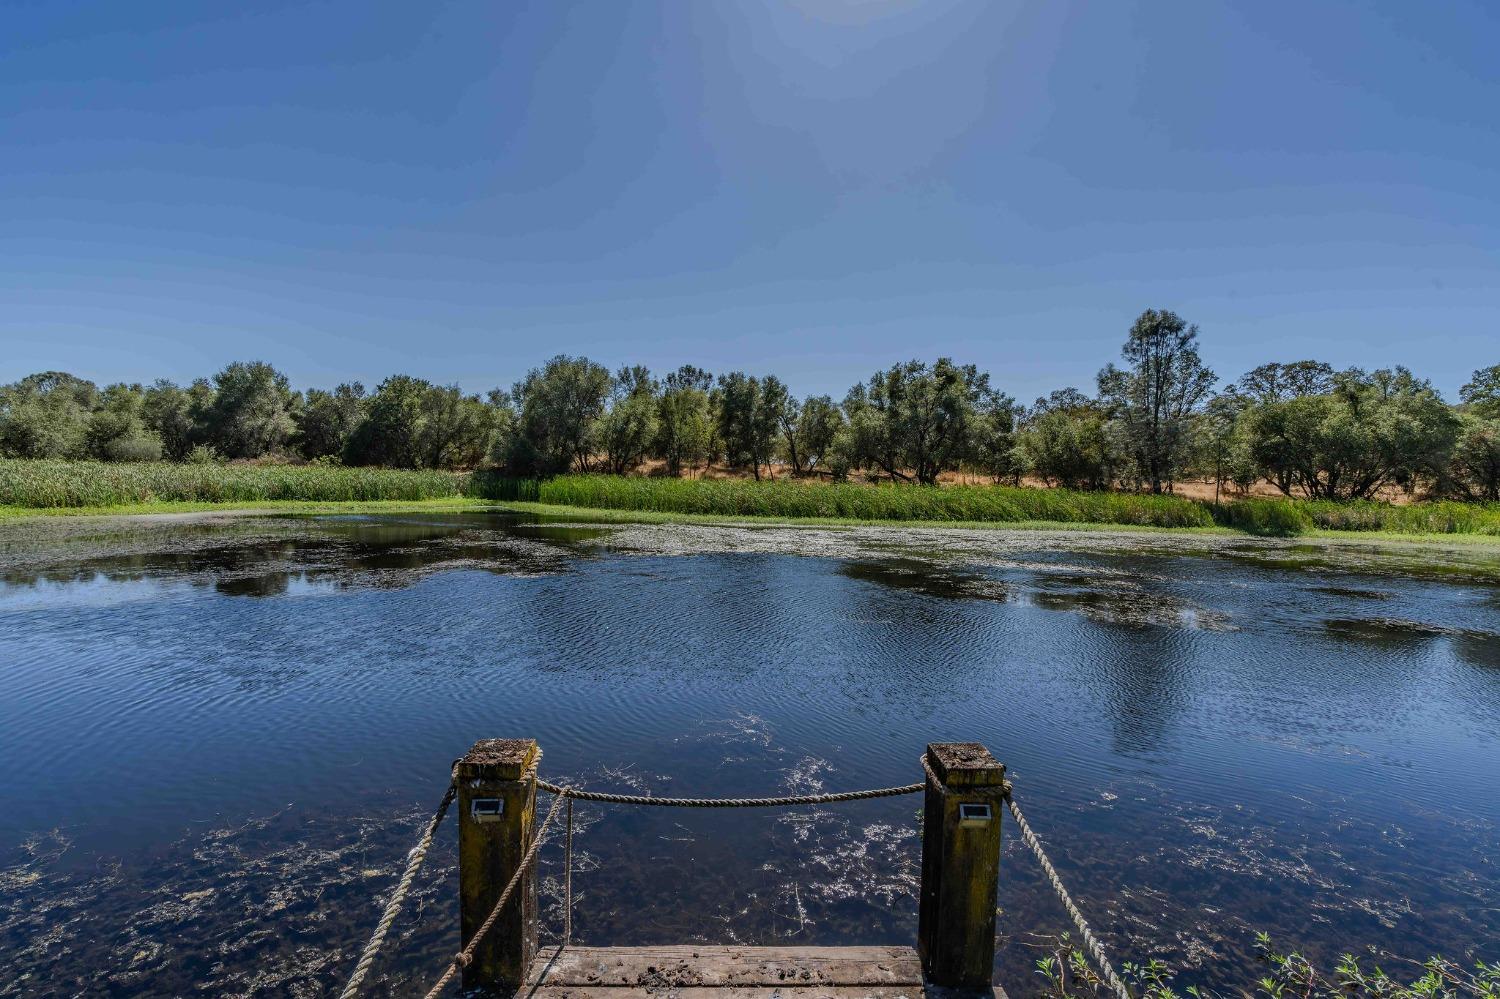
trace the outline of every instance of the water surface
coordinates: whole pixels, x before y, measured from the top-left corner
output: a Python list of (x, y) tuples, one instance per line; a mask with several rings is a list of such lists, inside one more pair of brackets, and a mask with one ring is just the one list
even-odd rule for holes
[[(981, 740), (1010, 767), (1020, 800), (1091, 919), (1121, 955), (1165, 957), (1191, 981), (1232, 988), (1258, 975), (1249, 947), (1257, 928), (1323, 959), (1371, 945), (1405, 957), (1500, 958), (1500, 835), (1500, 560), (1483, 548), (1419, 550), (1160, 535), (568, 525), (489, 513), (367, 517), (227, 517), (39, 522), (0, 528), (0, 853), (0, 995), (322, 995), (345, 976), (420, 825), (442, 793), (449, 763), (478, 737), (537, 737), (549, 778), (670, 795), (736, 795), (848, 789), (918, 781), (917, 756), (928, 741)], [(575, 941), (592, 944), (723, 942), (817, 944), (907, 942), (915, 937), (918, 799), (902, 798), (788, 812), (693, 812), (578, 806)], [(405, 994), (429, 982), (457, 940), (451, 824), (388, 946), (371, 994)], [(1000, 981), (1018, 995), (1032, 990), (1037, 939), (1067, 928), (1052, 894), (1008, 825), (1002, 869)], [(558, 850), (543, 851), (544, 936), (561, 927)]]

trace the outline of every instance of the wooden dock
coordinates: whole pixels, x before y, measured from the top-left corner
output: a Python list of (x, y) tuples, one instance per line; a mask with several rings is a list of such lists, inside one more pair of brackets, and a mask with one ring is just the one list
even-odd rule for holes
[[(643, 996), (719, 999), (779, 996), (785, 999), (1004, 996), (993, 984), (1001, 799), (1005, 790), (1004, 767), (979, 743), (931, 743), (922, 761), (926, 783), (829, 795), (749, 799), (665, 799), (578, 791), (547, 784), (554, 802), (539, 827), (536, 817), (538, 747), (533, 739), (480, 740), (456, 765), (454, 776), (459, 828), (460, 925), (464, 947), (433, 994), (461, 967), (463, 987), (472, 994), (504, 996), (533, 995), (540, 999), (618, 999)], [(632, 806), (693, 807), (773, 807), (924, 793), (917, 946), (759, 947), (700, 945), (609, 948), (540, 945), (534, 857), (559, 806), (574, 796)]]
[(544, 948), (533, 961), (522, 995), (543, 999), (633, 999), (637, 997), (688, 999), (845, 999), (920, 999), (924, 997), (1005, 996), (998, 988), (964, 992), (924, 984), (921, 960), (913, 947), (902, 946), (800, 947), (749, 947), (706, 945), (694, 946)]

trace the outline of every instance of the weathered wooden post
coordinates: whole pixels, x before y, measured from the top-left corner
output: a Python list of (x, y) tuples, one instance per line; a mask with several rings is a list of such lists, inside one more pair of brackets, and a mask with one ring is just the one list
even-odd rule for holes
[(992, 984), (995, 943), (996, 907), (1004, 767), (979, 743), (928, 744), (925, 759), (938, 780), (927, 781), (923, 828), (918, 950), (926, 978), (934, 985), (963, 989), (988, 989)]
[[(457, 765), (458, 794), (461, 937), (465, 947), (490, 913), (532, 843), (535, 817), (535, 764), (539, 754), (535, 739), (495, 739), (478, 741)], [(534, 867), (523, 874), (515, 892), (461, 974), (463, 988), (508, 994), (521, 988), (537, 946), (537, 905)]]

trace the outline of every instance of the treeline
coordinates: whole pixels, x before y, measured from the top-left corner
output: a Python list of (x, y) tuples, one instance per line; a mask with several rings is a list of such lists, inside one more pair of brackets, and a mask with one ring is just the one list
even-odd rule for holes
[(454, 469), (494, 466), (514, 476), (542, 477), (574, 471), (628, 474), (653, 461), (665, 475), (679, 475), (717, 463), (759, 478), (777, 465), (792, 475), (932, 484), (945, 472), (963, 471), (1014, 484), (1030, 477), (1071, 489), (1169, 492), (1186, 479), (1204, 479), (1243, 492), (1264, 480), (1289, 495), (1341, 500), (1371, 498), (1393, 488), (1417, 495), (1500, 501), (1500, 364), (1476, 372), (1455, 406), (1406, 368), (1338, 371), (1316, 360), (1264, 364), (1224, 387), (1198, 356), (1198, 330), (1170, 311), (1147, 310), (1131, 326), (1119, 364), (1109, 363), (1098, 374), (1093, 394), (1067, 387), (1025, 406), (991, 385), (989, 374), (947, 359), (897, 364), (852, 387), (841, 401), (825, 395), (798, 399), (776, 375), (719, 374), (686, 365), (660, 379), (639, 365), (613, 372), (585, 358), (559, 355), (512, 387), (480, 396), (405, 375), (391, 376), (369, 392), (359, 383), (295, 392), (284, 375), (263, 362), (240, 362), (184, 387), (165, 381), (104, 387), (59, 371), (36, 374), (0, 389), (0, 457), (193, 462), (278, 459), (399, 468)]

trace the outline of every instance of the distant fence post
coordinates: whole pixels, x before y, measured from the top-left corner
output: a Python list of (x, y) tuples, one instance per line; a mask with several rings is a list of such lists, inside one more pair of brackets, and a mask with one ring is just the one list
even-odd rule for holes
[[(457, 765), (461, 936), (465, 947), (492, 909), (531, 845), (535, 821), (535, 775), (532, 769), (538, 757), (537, 743), (530, 739), (499, 739), (478, 741)], [(463, 969), (462, 988), (510, 994), (522, 987), (537, 946), (537, 903), (534, 865), (524, 876), (496, 923), (477, 948), (470, 964)]]
[(1004, 767), (979, 743), (950, 743), (928, 745), (925, 758), (939, 782), (927, 781), (923, 827), (918, 949), (924, 971), (931, 984), (952, 988), (985, 989), (992, 985), (995, 947), (996, 905)]

